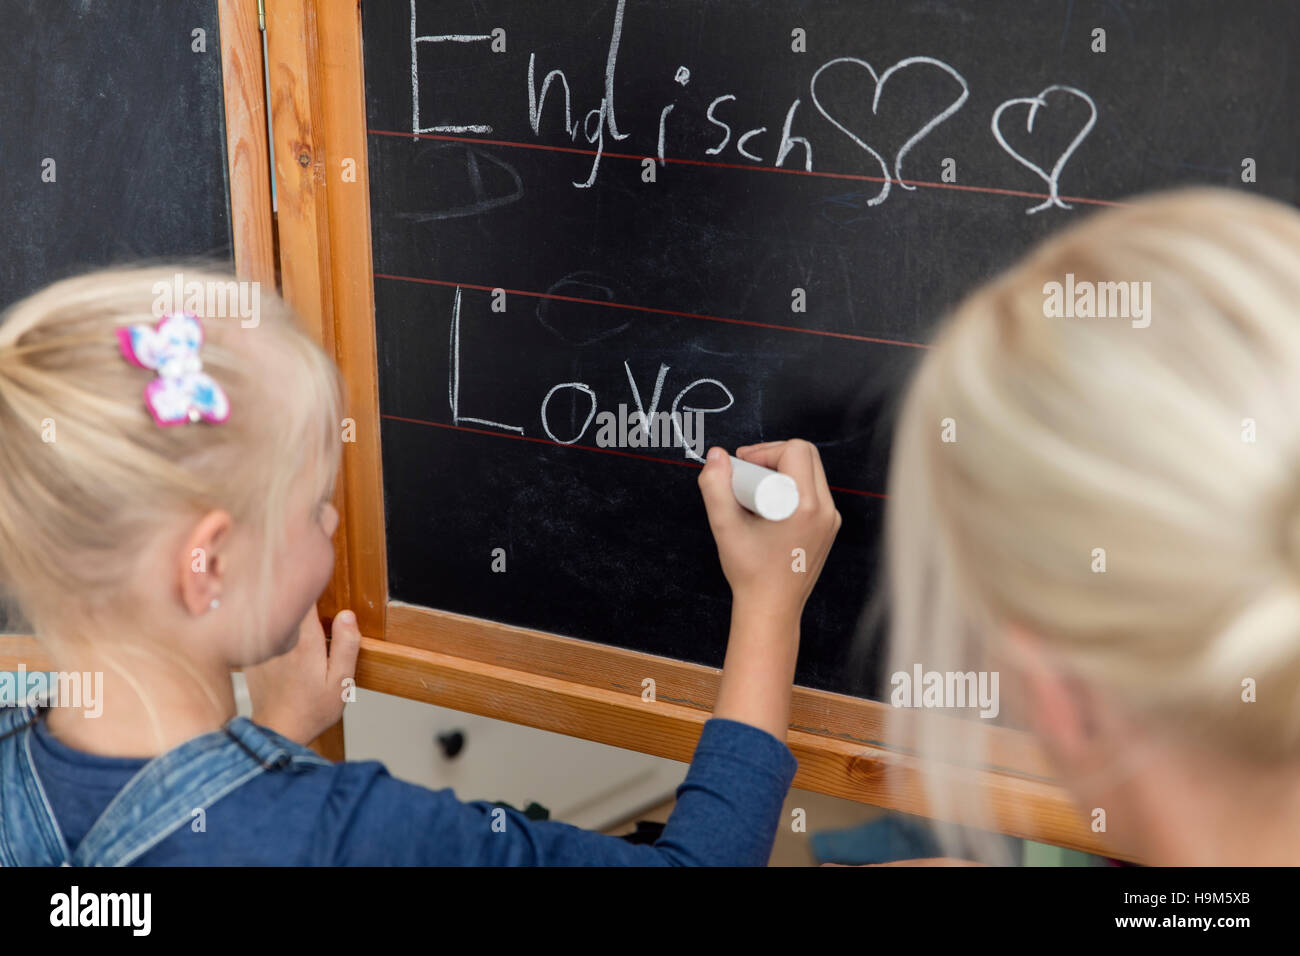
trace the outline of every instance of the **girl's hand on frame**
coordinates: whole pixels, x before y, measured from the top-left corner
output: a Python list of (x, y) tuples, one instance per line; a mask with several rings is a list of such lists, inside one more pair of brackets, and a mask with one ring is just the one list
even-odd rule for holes
[(243, 671), (253, 705), (253, 721), (303, 745), (308, 744), (341, 719), (344, 708), (344, 681), (354, 678), (361, 637), (352, 611), (342, 611), (334, 618), (328, 650), (322, 625), (314, 607), (299, 626), (299, 641), (289, 652)]
[(738, 608), (777, 620), (797, 623), (843, 520), (834, 505), (816, 446), (799, 438), (737, 448), (736, 457), (787, 474), (795, 480), (799, 491), (799, 506), (793, 515), (782, 521), (771, 521), (748, 512), (737, 502), (731, 488), (731, 463), (722, 448), (711, 449), (699, 482), (723, 570), (733, 592), (733, 614)]

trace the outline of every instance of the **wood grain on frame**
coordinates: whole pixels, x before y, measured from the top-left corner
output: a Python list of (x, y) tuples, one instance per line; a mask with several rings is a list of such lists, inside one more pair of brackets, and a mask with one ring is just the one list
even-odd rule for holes
[[(311, 0), (278, 0), (266, 8), (266, 56), (279, 234), (281, 292), (328, 355), (337, 356), (329, 226), (328, 191), (339, 176), (337, 168), (329, 165), (323, 140), (325, 126), (315, 2)], [(334, 503), (341, 513), (340, 525), (334, 537), (335, 573), (317, 605), (321, 617), (330, 618), (351, 604), (348, 573), (350, 554), (344, 482), (336, 488)], [(334, 761), (346, 756), (341, 721), (311, 744), (319, 753)]]
[(219, 30), (221, 42), (230, 205), (236, 273), (240, 278), (275, 288), (275, 268), (272, 223), (272, 207), (261, 33), (255, 4), (242, 0), (218, 0)]
[(344, 445), (343, 476), (346, 493), (343, 521), (350, 546), (346, 572), (350, 599), (363, 633), (384, 634), (388, 594), (384, 525), (373, 286), (364, 83), (359, 4), (352, 0), (327, 0), (320, 6), (318, 17), (321, 86), (328, 105), (329, 122), (320, 137), (331, 171), (328, 199), (330, 244), (334, 266), (331, 277), (334, 301), (336, 357), (344, 376), (349, 416), (355, 423), (355, 441)]
[[(281, 292), (328, 355), (335, 352), (332, 292), (328, 283), (330, 254), (327, 227), (325, 156), (314, 141), (315, 131), (322, 127), (313, 7), (307, 0), (286, 0), (268, 6), (266, 22), (267, 57), (279, 241)], [(346, 604), (347, 594), (332, 583), (320, 605), (327, 616)], [(342, 528), (336, 539), (336, 559), (346, 564), (346, 535)], [(336, 581), (346, 583), (346, 577), (336, 577)]]

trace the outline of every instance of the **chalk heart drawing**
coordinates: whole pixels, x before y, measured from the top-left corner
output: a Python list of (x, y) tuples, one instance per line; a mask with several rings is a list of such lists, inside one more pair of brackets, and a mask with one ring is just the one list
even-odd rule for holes
[[(1095, 103), (1085, 92), (1072, 87), (1052, 84), (1033, 97), (1013, 98), (1001, 104), (992, 114), (991, 129), (1000, 146), (1015, 160), (1036, 173), (1049, 186), (1049, 198), (1042, 203), (1027, 210), (1027, 214), (1034, 214), (1053, 205), (1065, 209), (1072, 209), (1070, 205), (1061, 201), (1058, 191), (1060, 176), (1067, 162), (1094, 127), (1098, 115)], [(1090, 117), (1057, 160), (1050, 173), (1022, 155), (1009, 145), (1000, 128), (1001, 115), (1009, 108), (1017, 106), (1027, 106), (1026, 131), (1032, 135), (1036, 116), (1040, 110), (1048, 107), (1046, 98), (1049, 93), (1063, 93), (1083, 100), (1090, 108)]]
[[(888, 197), (893, 181), (897, 181), (904, 189), (913, 190), (917, 188), (902, 181), (902, 160), (912, 148), (943, 122), (957, 112), (969, 97), (968, 84), (962, 75), (946, 63), (929, 57), (915, 56), (898, 61), (880, 74), (866, 61), (856, 57), (841, 57), (830, 60), (817, 69), (810, 82), (810, 91), (815, 107), (828, 121), (875, 158), (880, 166), (884, 180), (880, 192), (867, 202), (868, 206), (878, 205)], [(882, 156), (861, 137), (830, 114), (820, 102), (817, 92), (817, 82), (823, 72), (837, 64), (850, 64), (865, 70), (871, 75), (875, 87), (871, 105), (871, 115), (878, 115), (881, 97), (886, 84), (891, 77), (904, 70), (925, 67), (942, 71), (956, 80), (961, 86), (961, 94), (942, 110), (933, 116), (908, 139), (896, 155), (892, 179), (889, 168)]]

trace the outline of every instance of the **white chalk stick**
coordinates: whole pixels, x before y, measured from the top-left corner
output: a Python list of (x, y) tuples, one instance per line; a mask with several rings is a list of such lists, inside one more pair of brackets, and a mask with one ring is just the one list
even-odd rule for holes
[(799, 495), (797, 484), (791, 477), (771, 469), (731, 456), (733, 492), (741, 505), (752, 512), (772, 521), (784, 520), (794, 513), (798, 505)]

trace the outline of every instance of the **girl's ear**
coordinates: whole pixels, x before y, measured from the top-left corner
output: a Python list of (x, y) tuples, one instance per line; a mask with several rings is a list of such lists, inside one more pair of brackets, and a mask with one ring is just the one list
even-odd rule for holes
[(182, 602), (191, 616), (201, 616), (218, 607), (223, 588), (224, 553), (233, 523), (230, 515), (223, 511), (212, 511), (202, 517), (187, 536), (178, 560), (180, 594)]
[(1058, 767), (1076, 769), (1091, 766), (1098, 737), (1097, 699), (1076, 677), (1061, 670), (1051, 659), (1037, 636), (1020, 627), (1012, 626), (1007, 632), (1007, 641), (1020, 674), (1019, 688), (1026, 698), (1023, 702), (1025, 716)]

